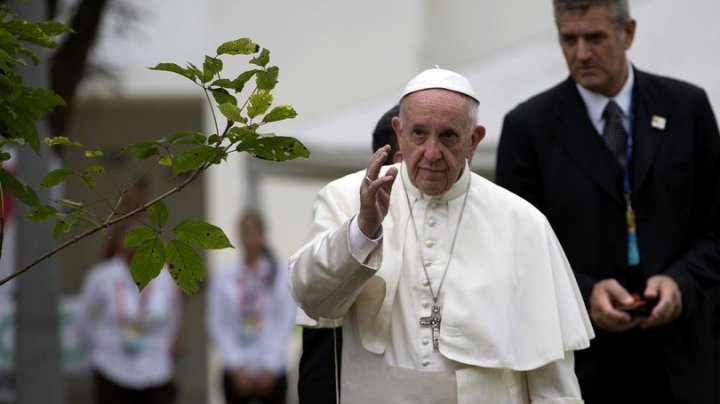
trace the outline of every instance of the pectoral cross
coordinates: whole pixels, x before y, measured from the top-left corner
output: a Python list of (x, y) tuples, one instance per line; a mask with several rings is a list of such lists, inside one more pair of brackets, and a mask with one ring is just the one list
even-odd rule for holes
[(420, 317), (420, 325), (423, 327), (430, 327), (432, 331), (433, 350), (438, 351), (439, 349), (439, 337), (441, 321), (440, 307), (436, 304), (433, 304), (430, 316)]

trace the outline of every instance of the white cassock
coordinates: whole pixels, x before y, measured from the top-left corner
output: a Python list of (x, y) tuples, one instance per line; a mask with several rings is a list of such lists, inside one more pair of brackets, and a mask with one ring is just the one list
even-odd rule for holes
[[(594, 334), (570, 266), (546, 218), (529, 203), (468, 170), (467, 164), (462, 176), (447, 193), (434, 198), (423, 194), (409, 182), (405, 163), (395, 165), (402, 171), (393, 185), (389, 211), (382, 224), (382, 237), (369, 241), (359, 231), (354, 219), (360, 208), (359, 190), (365, 174), (364, 170), (329, 183), (316, 197), (309, 242), (290, 258), (290, 286), (300, 307), (313, 319), (343, 319), (343, 346), (341, 396), (344, 403), (583, 403), (573, 368), (573, 351), (587, 347)], [(438, 352), (433, 349), (431, 328), (420, 326), (420, 317), (429, 316), (433, 301), (422, 263), (436, 294), (449, 258), (449, 265), (438, 299), (442, 314)], [(458, 226), (468, 181), (470, 185), (465, 211)], [(451, 243), (457, 229), (457, 241), (450, 258)], [(408, 200), (411, 206), (419, 240), (413, 227)]]

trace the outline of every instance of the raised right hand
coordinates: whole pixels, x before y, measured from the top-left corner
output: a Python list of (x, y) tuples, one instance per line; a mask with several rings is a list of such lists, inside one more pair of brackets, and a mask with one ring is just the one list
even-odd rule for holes
[(389, 168), (382, 177), (379, 177), (380, 170), (384, 163), (387, 159), (390, 146), (386, 145), (375, 152), (371, 158), (366, 169), (366, 176), (360, 187), (360, 211), (357, 218), (358, 227), (367, 238), (374, 238), (379, 230), (383, 220), (387, 214), (389, 207), (391, 189), (398, 172), (397, 168), (393, 167)]

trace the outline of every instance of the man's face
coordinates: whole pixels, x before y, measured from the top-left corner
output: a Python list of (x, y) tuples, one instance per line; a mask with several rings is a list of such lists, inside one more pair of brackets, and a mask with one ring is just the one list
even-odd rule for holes
[(469, 113), (468, 98), (457, 93), (441, 89), (428, 89), (409, 94), (403, 101), (402, 119), (398, 117), (393, 119), (393, 127), (397, 135), (402, 156), (406, 163), (411, 183), (427, 195), (439, 195), (447, 191), (457, 180), (465, 165), (465, 160), (473, 155), (478, 144), (484, 135), (484, 128), (472, 122)]
[(615, 96), (621, 89), (627, 76), (627, 63), (625, 52), (631, 46), (635, 29), (635, 20), (630, 20), (623, 29), (619, 29), (609, 18), (607, 8), (603, 6), (594, 6), (584, 13), (574, 12), (566, 12), (559, 15), (558, 20), (558, 29), (560, 44), (571, 75), (574, 80), (588, 90), (611, 97)]

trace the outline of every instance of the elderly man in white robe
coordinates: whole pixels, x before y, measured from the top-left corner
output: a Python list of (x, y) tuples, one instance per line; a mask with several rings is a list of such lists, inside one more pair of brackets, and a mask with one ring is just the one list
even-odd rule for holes
[(404, 161), (384, 168), (389, 148), (380, 148), (370, 160), (366, 169), (331, 182), (317, 194), (309, 240), (290, 260), (290, 286), (300, 307), (313, 319), (343, 320), (343, 345), (340, 396), (342, 403), (583, 403), (574, 370), (574, 350), (586, 348), (594, 335), (572, 271), (546, 218), (524, 200), (471, 172), (468, 164), (486, 130), (477, 123), (478, 97), (467, 79), (453, 71), (436, 68), (422, 72), (408, 82), (400, 99), (400, 116), (392, 120)]

